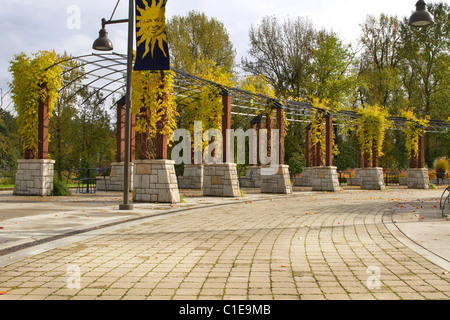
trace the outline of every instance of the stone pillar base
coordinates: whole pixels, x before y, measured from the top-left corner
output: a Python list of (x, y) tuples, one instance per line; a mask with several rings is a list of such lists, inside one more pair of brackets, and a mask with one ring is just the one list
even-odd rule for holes
[(261, 188), (260, 166), (248, 166), (246, 169), (246, 175), (245, 177), (241, 179), (241, 183), (240, 185), (241, 187), (252, 188)]
[(180, 198), (177, 180), (174, 165), (175, 162), (170, 160), (134, 160), (134, 180), (133, 201), (137, 202), (152, 203), (180, 203)]
[(205, 164), (204, 167), (203, 192), (203, 196), (231, 197), (241, 197), (238, 178), (237, 171), (237, 167), (235, 163), (221, 163), (219, 164)]
[(183, 177), (180, 177), (179, 181), (178, 179), (179, 187), (182, 189), (202, 189), (203, 187), (203, 165), (197, 165), (193, 164), (195, 165), (185, 165), (184, 168), (184, 172)]
[[(97, 177), (97, 191), (123, 191), (124, 185), (124, 162), (118, 163), (112, 163), (111, 169), (110, 176), (106, 177)], [(134, 190), (133, 189), (133, 178), (134, 164), (130, 162), (130, 191)]]
[(353, 178), (348, 178), (347, 181), (347, 185), (350, 186), (359, 186), (360, 184), (360, 168), (356, 168), (358, 169), (355, 169), (355, 174)]
[(362, 168), (359, 170), (360, 174), (360, 183), (361, 189), (368, 190), (385, 190), (385, 188), (383, 176), (383, 168), (379, 167), (371, 167), (367, 168)]
[(410, 168), (408, 169), (407, 170), (407, 178), (406, 176), (407, 184), (408, 188), (415, 189), (429, 189), (430, 187), (430, 183), (428, 174), (428, 170), (425, 168)]
[(312, 182), (311, 179), (313, 175), (314, 169), (313, 171), (313, 167), (304, 167), (302, 171), (302, 181), (301, 185), (304, 187), (310, 187), (312, 186)]
[(14, 195), (37, 196), (51, 196), (53, 192), (54, 168), (55, 160), (31, 159), (24, 160), (18, 160), (18, 166), (15, 180)]
[(320, 166), (318, 167), (311, 167), (311, 172), (310, 174), (312, 190), (315, 191), (328, 191), (335, 192), (340, 191), (339, 181), (337, 174), (337, 167), (331, 166)]
[[(277, 170), (273, 168), (275, 171), (271, 174), (267, 174), (261, 173), (261, 193), (287, 194), (292, 194), (292, 186), (289, 173), (289, 165), (279, 165)], [(263, 166), (264, 169), (268, 168), (268, 169), (272, 170), (272, 167)]]

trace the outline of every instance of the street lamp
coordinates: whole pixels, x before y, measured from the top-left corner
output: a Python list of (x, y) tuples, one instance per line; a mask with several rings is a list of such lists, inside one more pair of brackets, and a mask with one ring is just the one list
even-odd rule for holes
[(94, 42), (93, 47), (94, 50), (105, 51), (109, 51), (113, 50), (112, 42), (108, 39), (105, 27), (107, 24), (128, 23), (128, 44), (127, 67), (126, 92), (125, 121), (125, 150), (124, 173), (124, 185), (123, 204), (119, 205), (119, 210), (132, 210), (134, 206), (129, 203), (130, 175), (129, 173), (130, 167), (131, 126), (130, 127), (131, 119), (131, 96), (132, 74), (133, 53), (134, 17), (134, 0), (129, 0), (129, 18), (120, 20), (108, 20), (102, 19), (102, 28), (99, 33), (99, 38)]
[(416, 27), (425, 27), (434, 24), (434, 19), (432, 15), (428, 12), (426, 8), (426, 4), (423, 0), (419, 0), (416, 4), (416, 10), (411, 16), (409, 20), (409, 26)]

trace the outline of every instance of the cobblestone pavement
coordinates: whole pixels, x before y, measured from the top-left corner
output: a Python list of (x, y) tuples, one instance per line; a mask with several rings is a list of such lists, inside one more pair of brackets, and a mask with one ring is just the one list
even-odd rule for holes
[(415, 219), (420, 223), (420, 210), (433, 207), (438, 193), (431, 190), (420, 193), (422, 208), (414, 204), (416, 210), (400, 211), (418, 200), (415, 192), (395, 191), (388, 192), (348, 191), (337, 193), (296, 193), (290, 196), (256, 201), (247, 201), (220, 207), (190, 210), (151, 218), (111, 229), (106, 228), (78, 237), (74, 243), (67, 243), (0, 268), (0, 300), (34, 299), (38, 300), (49, 299), (159, 299), (208, 300), (231, 299), (235, 300), (312, 299), (450, 299), (450, 283), (447, 271), (414, 250), (403, 239), (397, 225), (402, 222), (394, 219)]

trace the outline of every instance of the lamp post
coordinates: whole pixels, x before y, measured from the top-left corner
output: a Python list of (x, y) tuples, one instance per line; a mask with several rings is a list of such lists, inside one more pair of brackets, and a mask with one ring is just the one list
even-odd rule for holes
[(419, 0), (416, 4), (416, 10), (411, 16), (409, 20), (409, 26), (416, 27), (424, 27), (429, 26), (434, 24), (434, 19), (432, 15), (428, 12), (426, 8), (426, 4), (423, 0)]
[(126, 94), (125, 119), (125, 149), (124, 172), (124, 185), (123, 204), (119, 205), (119, 210), (132, 210), (134, 206), (129, 203), (130, 173), (130, 160), (131, 138), (131, 97), (133, 53), (134, 17), (134, 0), (129, 0), (129, 18), (120, 20), (108, 20), (102, 19), (102, 28), (99, 33), (99, 38), (94, 42), (93, 47), (94, 50), (105, 51), (109, 51), (113, 50), (112, 42), (108, 39), (105, 27), (108, 24), (115, 24), (128, 22), (128, 44), (127, 67)]

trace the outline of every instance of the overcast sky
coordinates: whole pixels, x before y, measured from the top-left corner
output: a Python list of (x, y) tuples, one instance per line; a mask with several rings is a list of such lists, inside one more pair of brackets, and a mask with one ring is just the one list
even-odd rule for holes
[[(91, 45), (98, 36), (102, 18), (109, 19), (118, 0), (0, 0), (0, 34), (2, 42), (0, 53), (0, 86), (5, 94), (8, 89), (7, 82), (12, 81), (8, 71), (9, 62), (17, 53), (24, 52), (29, 54), (42, 50), (54, 50), (58, 53), (66, 52), (75, 56), (92, 53)], [(238, 61), (248, 53), (248, 31), (252, 25), (257, 26), (264, 16), (275, 15), (281, 19), (288, 17), (293, 18), (300, 16), (309, 18), (317, 29), (324, 28), (335, 31), (345, 43), (356, 43), (360, 33), (360, 24), (364, 22), (368, 14), (378, 16), (382, 13), (396, 15), (400, 18), (410, 15), (414, 10), (416, 0), (279, 0), (275, 1), (261, 0), (168, 0), (166, 13), (168, 19), (174, 15), (184, 15), (191, 10), (200, 11), (223, 22), (237, 51)], [(115, 46), (115, 52), (126, 53), (127, 26), (123, 24), (107, 26), (109, 36)], [(128, 1), (121, 0), (113, 19), (128, 18)]]

